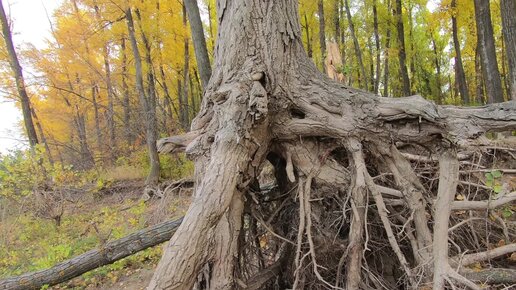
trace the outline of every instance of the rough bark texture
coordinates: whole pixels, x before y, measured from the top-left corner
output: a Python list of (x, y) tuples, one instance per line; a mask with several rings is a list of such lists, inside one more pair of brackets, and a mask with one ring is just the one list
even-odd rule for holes
[(18, 290), (39, 289), (45, 285), (52, 286), (69, 280), (89, 271), (105, 265), (113, 263), (123, 258), (164, 242), (170, 239), (181, 223), (182, 219), (172, 221), (168, 221), (131, 234), (121, 239), (106, 243), (99, 248), (87, 252), (72, 259), (60, 263), (49, 269), (39, 271), (22, 275), (17, 277), (8, 278), (0, 281), (0, 289)]
[(203, 88), (207, 85), (211, 76), (211, 68), (210, 61), (208, 55), (202, 22), (200, 16), (199, 9), (197, 4), (197, 0), (183, 0), (187, 12), (190, 25), (195, 54), (198, 68)]
[(490, 0), (474, 0), (476, 25), (478, 40), (480, 47), (480, 56), (482, 67), (483, 76), (485, 81), (488, 103), (504, 102), (502, 86), (497, 60), (494, 40), (493, 29), (491, 19), (490, 4)]
[(21, 65), (20, 64), (15, 50), (9, 25), (2, 1), (0, 1), (0, 20), (2, 28), (2, 32), (8, 54), (9, 62), (14, 76), (19, 98), (21, 104), (24, 123), (30, 146), (33, 147), (39, 143), (32, 117), (30, 100), (27, 93), (26, 89)]
[(509, 73), (509, 92), (511, 100), (516, 100), (516, 16), (516, 1), (512, 0), (501, 0), (501, 5), (500, 9), (502, 18), (502, 23), (503, 27), (502, 29), (508, 63)]
[[(296, 0), (242, 1), (218, 0), (217, 5), (219, 32), (215, 53), (213, 74), (207, 87), (199, 114), (193, 121), (190, 133), (160, 140), (159, 147), (162, 153), (184, 151), (196, 162), (196, 185), (192, 203), (179, 229), (167, 246), (148, 289), (342, 289), (342, 284), (349, 289), (415, 288), (431, 282), (438, 267), (449, 270), (451, 261), (442, 241), (434, 248), (433, 240), (448, 235), (448, 221), (456, 222), (454, 203), (445, 204), (442, 200), (452, 200), (459, 176), (455, 152), (480, 144), (486, 138), (478, 138), (488, 131), (513, 130), (516, 126), (516, 101), (472, 108), (439, 106), (418, 96), (402, 98), (384, 98), (334, 82), (319, 72), (303, 50)], [(455, 235), (458, 242), (480, 254), (470, 259), (500, 258), (507, 254), (505, 248), (485, 253), (485, 246), (473, 246), (470, 239)], [(453, 271), (446, 271), (445, 277), (474, 288), (475, 284)], [(272, 188), (263, 173), (266, 166), (271, 167)], [(441, 225), (437, 237), (430, 227), (437, 219)], [(439, 179), (434, 162), (439, 162), (441, 177), (438, 188), (435, 181)], [(444, 204), (447, 215), (439, 217), (439, 207)], [(395, 252), (395, 256), (386, 254), (385, 244)], [(473, 201), (490, 196), (483, 191)], [(461, 252), (451, 248), (450, 255), (460, 256)], [(466, 226), (458, 230), (473, 235)], [(425, 171), (417, 168), (422, 161)]]

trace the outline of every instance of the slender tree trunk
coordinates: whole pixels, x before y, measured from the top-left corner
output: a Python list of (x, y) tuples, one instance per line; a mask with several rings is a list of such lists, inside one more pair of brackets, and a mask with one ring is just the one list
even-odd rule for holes
[(97, 150), (99, 150), (99, 152), (102, 152), (104, 142), (101, 129), (100, 126), (100, 122), (99, 105), (97, 99), (98, 93), (98, 89), (97, 85), (93, 83), (91, 86), (91, 94), (94, 111), (94, 115), (95, 127), (97, 146)]
[(401, 0), (396, 0), (396, 4), (395, 13), (397, 23), (396, 26), (397, 27), (398, 43), (399, 48), (398, 50), (398, 54), (400, 66), (400, 74), (402, 81), (402, 92), (403, 96), (408, 96), (412, 94), (411, 91), (410, 81), (407, 69), (406, 60), (405, 38), (404, 31), (403, 16)]
[(484, 82), (482, 70), (480, 51), (480, 44), (478, 41), (476, 46), (475, 53), (475, 81), (476, 95), (476, 99), (478, 104), (483, 104), (485, 103), (484, 98)]
[[(185, 36), (184, 41), (184, 65), (183, 72), (182, 95), (182, 106), (180, 109), (182, 117), (182, 121), (181, 122), (182, 126), (185, 131), (189, 131), (190, 123), (190, 118), (189, 95), (189, 89), (188, 91), (189, 83), (189, 71), (190, 67), (189, 62), (189, 40), (188, 36)], [(187, 27), (187, 16), (186, 9), (187, 8), (183, 7), (183, 25), (186, 30)]]
[(307, 53), (310, 58), (314, 57), (313, 56), (313, 51), (311, 39), (310, 32), (310, 27), (309, 27), (306, 13), (305, 12), (304, 17), (305, 24), (304, 27), (305, 31), (307, 40)]
[[(209, 23), (208, 24), (210, 37), (211, 45), (212, 49), (214, 46), (215, 40), (213, 23), (212, 19), (213, 15), (213, 8), (208, 1), (207, 7), (208, 15), (208, 19)], [(210, 67), (211, 69), (211, 66)]]
[[(419, 84), (418, 79), (418, 75), (416, 71), (417, 53), (416, 55), (415, 50), (413, 32), (413, 18), (412, 14), (413, 8), (413, 4), (411, 0), (408, 1), (408, 4), (409, 8), (407, 12), (408, 24), (409, 31), (410, 57), (410, 63), (409, 67), (410, 71), (410, 75), (409, 78), (412, 78), (411, 85)], [(411, 86), (410, 89), (411, 94), (414, 90)]]
[(34, 109), (35, 108), (31, 108), (33, 118), (35, 122), (41, 142), (44, 145), (48, 160), (52, 167), (54, 164), (54, 160), (48, 143), (40, 121)]
[(341, 26), (340, 11), (340, 5), (341, 1), (339, 0), (335, 0), (334, 3), (334, 10), (335, 10), (333, 14), (333, 23), (335, 32), (334, 37), (340, 51), (341, 39), (341, 29), (340, 24)]
[(389, 93), (389, 59), (390, 55), (389, 53), (391, 41), (391, 21), (390, 23), (391, 16), (390, 18), (391, 12), (391, 0), (387, 0), (387, 8), (389, 20), (387, 23), (386, 41), (384, 53), (384, 75), (383, 90), (383, 94), (384, 98), (389, 96), (388, 91)]
[(498, 66), (494, 41), (493, 30), (491, 19), (490, 4), (490, 0), (474, 0), (476, 25), (477, 29), (478, 41), (480, 44), (480, 57), (482, 65), (482, 69), (487, 91), (488, 103), (504, 102), (502, 85)]
[(324, 5), (323, 0), (318, 0), (318, 5), (319, 27), (319, 39), (321, 54), (322, 71), (326, 73), (325, 59), (327, 54), (326, 49), (326, 39), (325, 24)]
[[(113, 87), (111, 77), (111, 67), (109, 61), (109, 49), (107, 41), (102, 48), (103, 52), (104, 70), (108, 104), (108, 108), (106, 116), (107, 123), (107, 127), (109, 132), (109, 141), (107, 150), (109, 155), (109, 162), (111, 165), (115, 161), (116, 155), (116, 138), (114, 116), (114, 104)], [(102, 20), (100, 10), (95, 1), (95, 7), (94, 5), (96, 19), (100, 24)]]
[(132, 145), (134, 141), (134, 137), (131, 126), (131, 108), (129, 91), (129, 87), (127, 83), (128, 79), (127, 66), (127, 62), (126, 41), (125, 36), (121, 38), (121, 45), (122, 63), (121, 67), (122, 73), (121, 72), (122, 82), (123, 108), (124, 116), (124, 133), (125, 139), (128, 145)]
[(463, 66), (462, 58), (461, 53), (461, 45), (458, 36), (458, 29), (456, 13), (457, 14), (456, 4), (456, 0), (451, 0), (452, 24), (452, 28), (453, 40), (455, 52), (455, 74), (463, 104), (469, 104), (470, 100), (468, 88), (466, 81), (466, 78)]
[(441, 71), (440, 58), (434, 36), (433, 35), (431, 36), (432, 40), (432, 44), (434, 55), (434, 61), (436, 69), (436, 77), (437, 97), (437, 104), (442, 104), (442, 100), (441, 75)]
[(79, 113), (79, 109), (77, 105), (75, 108), (76, 113), (75, 120), (77, 132), (79, 140), (81, 156), (81, 168), (88, 169), (92, 168), (95, 164), (95, 162), (87, 141), (86, 123), (84, 115), (81, 113)]
[(2, 1), (0, 0), (0, 20), (2, 27), (2, 32), (6, 47), (9, 59), (9, 61), (15, 80), (19, 99), (21, 103), (24, 124), (29, 141), (29, 145), (32, 147), (36, 146), (39, 142), (32, 117), (30, 100), (26, 90), (22, 69), (17, 56), (16, 50), (15, 50), (9, 25)]
[(377, 7), (377, 0), (373, 0), (373, 19), (374, 33), (376, 53), (376, 69), (374, 85), (373, 92), (378, 95), (379, 88), (381, 69), (380, 67), (381, 59), (380, 41), (379, 32), (378, 16)]
[(501, 0), (501, 6), (502, 26), (503, 24), (502, 30), (504, 37), (507, 60), (508, 60), (509, 78), (509, 95), (511, 100), (516, 100), (516, 16), (516, 1), (512, 0)]
[(351, 13), (348, 0), (344, 0), (344, 8), (345, 8), (349, 26), (350, 31), (354, 46), (355, 53), (359, 67), (360, 71), (361, 83), (363, 84), (363, 88), (367, 90), (368, 86), (368, 81), (366, 72), (365, 67), (363, 62), (362, 51), (359, 44), (351, 14)]
[(138, 93), (141, 106), (142, 106), (142, 116), (144, 120), (146, 131), (146, 140), (150, 163), (150, 171), (145, 184), (152, 186), (158, 183), (160, 171), (159, 158), (157, 153), (156, 136), (155, 105), (153, 108), (151, 102), (146, 95), (143, 83), (143, 73), (141, 59), (137, 44), (135, 33), (134, 22), (132, 16), (131, 8), (126, 9), (126, 19), (128, 27), (129, 38), (132, 48), (135, 61), (136, 79), (136, 89)]
[(197, 0), (183, 0), (188, 16), (189, 21), (192, 34), (192, 37), (197, 64), (199, 71), (202, 83), (204, 89), (207, 85), (211, 76), (211, 67), (208, 55), (202, 22), (200, 16), (199, 9), (197, 5)]

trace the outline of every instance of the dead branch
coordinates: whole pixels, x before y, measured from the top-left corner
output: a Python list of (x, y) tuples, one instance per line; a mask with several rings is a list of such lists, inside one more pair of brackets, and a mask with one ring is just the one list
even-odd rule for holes
[(448, 235), (449, 219), (451, 211), (451, 203), (454, 199), (459, 175), (459, 164), (456, 156), (456, 152), (451, 150), (447, 150), (440, 155), (439, 160), (439, 173), (440, 179), (438, 187), (438, 193), (434, 213), (434, 231), (433, 254), (434, 258), (433, 281), (433, 290), (439, 290), (444, 289), (446, 276), (450, 274), (451, 269), (448, 262)]
[(482, 252), (463, 255), (464, 256), (457, 256), (450, 259), (450, 263), (453, 265), (459, 264), (464, 267), (478, 262), (482, 262), (491, 259), (497, 258), (511, 253), (516, 252), (516, 243), (512, 243), (504, 246)]
[(479, 210), (494, 209), (501, 206), (513, 201), (516, 200), (516, 192), (512, 192), (498, 199), (493, 200), (479, 201), (453, 201), (452, 206), (452, 210)]

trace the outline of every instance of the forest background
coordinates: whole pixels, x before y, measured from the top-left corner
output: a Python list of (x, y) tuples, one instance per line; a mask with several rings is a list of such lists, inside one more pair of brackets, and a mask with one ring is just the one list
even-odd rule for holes
[[(203, 94), (203, 84), (200, 70), (197, 66), (187, 13), (182, 1), (92, 0), (63, 0), (54, 12), (49, 12), (50, 33), (43, 48), (27, 43), (15, 43), (16, 50), (26, 76), (25, 80), (37, 142), (17, 150), (0, 153), (0, 197), (3, 231), (24, 231), (11, 226), (16, 223), (8, 218), (25, 214), (48, 220), (59, 227), (67, 207), (54, 204), (70, 202), (68, 196), (48, 196), (47, 192), (101, 193), (109, 186), (119, 181), (146, 179), (146, 184), (159, 187), (159, 181), (189, 177), (193, 171), (192, 164), (181, 154), (153, 158), (148, 145), (160, 138), (188, 131), (192, 119), (199, 110)], [(364, 89), (383, 96), (398, 97), (419, 94), (435, 103), (472, 106), (515, 99), (515, 60), (509, 56), (516, 47), (513, 39), (506, 40), (504, 27), (514, 24), (514, 16), (503, 18), (502, 1), (436, 0), (301, 0), (299, 7), (305, 48), (319, 69), (347, 85)], [(88, 248), (91, 244), (78, 246), (69, 239), (70, 248), (58, 249), (53, 260), (19, 266), (23, 256), (30, 257), (34, 252), (21, 253), (15, 249), (21, 245), (5, 240), (0, 246), (4, 254), (0, 258), (1, 277), (46, 267)], [(2, 96), (21, 105), (6, 46), (2, 43), (0, 50), (0, 85)], [(208, 55), (212, 57), (217, 34), (215, 4), (213, 0), (198, 1), (201, 11)], [(146, 210), (137, 207), (129, 228), (122, 224), (126, 216), (113, 217), (119, 227), (124, 227), (115, 236), (120, 236), (149, 222), (139, 215)], [(125, 7), (129, 3), (132, 8), (135, 47), (132, 43)], [(475, 2), (491, 3), (481, 16), (475, 8)], [(101, 228), (92, 239), (93, 244), (106, 238)], [(56, 231), (54, 244), (45, 245), (45, 249), (58, 246), (62, 237)], [(30, 220), (21, 220), (31, 231), (35, 225)], [(52, 225), (35, 224), (43, 233)], [(492, 39), (493, 46), (481, 45), (485, 38)], [(48, 209), (42, 199), (54, 205)], [(8, 3), (4, 1), (4, 9), (9, 12)], [(38, 237), (25, 237), (31, 241)]]

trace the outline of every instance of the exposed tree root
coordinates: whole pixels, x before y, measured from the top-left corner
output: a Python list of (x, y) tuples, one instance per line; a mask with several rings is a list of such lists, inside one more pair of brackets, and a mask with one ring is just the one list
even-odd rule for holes
[[(510, 146), (489, 146), (485, 133), (516, 129), (516, 101), (473, 108), (439, 106), (419, 96), (400, 98), (383, 98), (336, 83), (322, 76), (304, 53), (297, 14), (297, 0), (257, 1), (234, 1), (218, 0), (219, 40), (215, 53), (213, 77), (206, 89), (201, 110), (187, 136), (170, 138), (159, 143), (164, 153), (185, 150), (196, 162), (196, 187), (193, 202), (183, 224), (169, 245), (149, 289), (189, 289), (195, 284), (200, 289), (224, 289), (247, 288), (246, 282), (260, 275), (260, 289), (416, 289), (423, 286), (441, 289), (463, 285), (475, 289), (481, 287), (460, 275), (462, 263), (449, 258), (488, 251), (501, 241), (507, 245), (514, 242), (516, 237), (505, 221), (490, 221), (489, 212), (509, 210), (513, 189), (501, 186), (513, 175), (516, 162)], [(484, 267), (507, 267), (506, 253), (480, 261)], [(489, 184), (483, 175), (498, 167), (502, 169)], [(261, 275), (279, 262), (282, 268), (274, 275)], [(262, 179), (264, 169), (273, 166), (268, 183)], [(242, 199), (243, 208), (232, 215), (232, 205)], [(275, 190), (261, 191), (272, 180), (276, 185)], [(221, 252), (225, 262), (219, 261)]]

